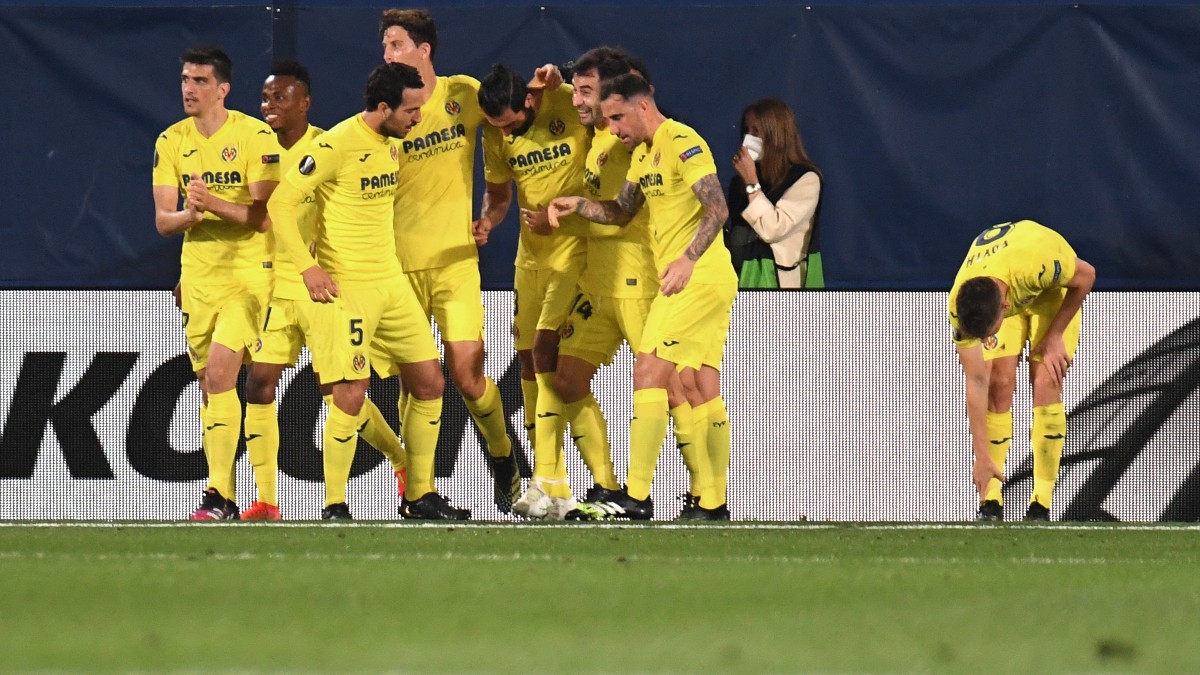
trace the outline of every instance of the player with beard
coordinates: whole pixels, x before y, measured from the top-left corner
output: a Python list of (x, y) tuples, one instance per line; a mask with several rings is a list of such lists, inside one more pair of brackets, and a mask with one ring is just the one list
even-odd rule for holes
[[(434, 489), (432, 467), (441, 421), (443, 378), (429, 324), (409, 284), (395, 282), (404, 273), (396, 254), (393, 223), (399, 149), (396, 139), (403, 139), (420, 119), (424, 84), (414, 67), (396, 63), (379, 66), (370, 74), (365, 91), (366, 110), (336, 125), (318, 139), (296, 166), (290, 167), (269, 205), (282, 254), (291, 257), (313, 302), (334, 304), (335, 318), (318, 326), (311, 340), (314, 368), (323, 384), (332, 385), (332, 402), (323, 435), (323, 452), (327, 489), (323, 518), (350, 519), (345, 492), (372, 365), (381, 371), (397, 369), (411, 398), (401, 425), (409, 461), (409, 481), (401, 506), (402, 515), (412, 518), (460, 520), (469, 518), (469, 511), (453, 507)], [(299, 232), (300, 207), (311, 198), (316, 198), (322, 225), (314, 259)]]

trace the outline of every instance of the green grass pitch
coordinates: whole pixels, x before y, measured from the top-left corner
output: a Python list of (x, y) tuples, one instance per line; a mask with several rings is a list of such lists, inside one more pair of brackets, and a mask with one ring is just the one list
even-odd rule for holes
[(357, 524), (349, 526), (250, 524), (184, 525), (6, 523), (0, 526), (0, 671), (147, 671), (678, 672), (1012, 672), (1200, 672), (1200, 530), (1194, 527), (1068, 526), (866, 526), (862, 525), (580, 526)]

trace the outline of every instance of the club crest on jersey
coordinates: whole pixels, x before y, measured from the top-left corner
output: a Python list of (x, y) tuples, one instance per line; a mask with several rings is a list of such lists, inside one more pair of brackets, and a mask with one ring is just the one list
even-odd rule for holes
[(692, 157), (697, 155), (702, 154), (703, 150), (700, 146), (696, 146), (687, 150), (679, 155), (680, 159), (685, 162)]
[(263, 342), (261, 338), (257, 338), (255, 343), (254, 352), (257, 353), (261, 352), (263, 348)]
[(299, 172), (303, 175), (310, 175), (314, 172), (316, 167), (315, 160), (311, 155), (307, 155), (301, 159), (299, 166)]
[(562, 135), (566, 130), (566, 123), (560, 119), (554, 119), (549, 124), (548, 128), (551, 133), (556, 136)]
[(598, 167), (603, 167), (607, 160), (608, 156), (607, 152), (602, 152), (596, 157), (596, 162)]
[(227, 146), (222, 150), (221, 155), (222, 159), (227, 162), (232, 162), (236, 160), (238, 155), (238, 151), (236, 146)]
[(657, 168), (660, 162), (661, 158), (661, 151), (656, 151), (652, 159), (651, 163), (652, 167)]
[(355, 354), (352, 361), (352, 365), (355, 372), (362, 372), (366, 366), (366, 358), (364, 354), (360, 352)]
[(564, 340), (569, 338), (573, 336), (574, 332), (574, 328), (573, 323), (569, 321), (564, 324), (560, 330), (560, 338)]
[(448, 100), (444, 107), (446, 113), (456, 116), (460, 114), (461, 110), (461, 105), (457, 101), (453, 100)]
[(397, 162), (399, 158), (399, 151), (395, 145), (390, 145), (390, 155), (393, 162)]
[(999, 345), (998, 337), (996, 335), (992, 335), (983, 340), (983, 348), (988, 351), (996, 349)]

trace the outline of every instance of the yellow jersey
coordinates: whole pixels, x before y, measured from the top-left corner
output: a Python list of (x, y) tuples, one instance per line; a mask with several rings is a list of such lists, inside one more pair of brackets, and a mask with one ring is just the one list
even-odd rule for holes
[[(556, 89), (546, 90), (532, 126), (519, 136), (505, 137), (497, 127), (486, 125), (483, 136), (486, 181), (501, 184), (515, 179), (518, 205), (522, 207), (536, 210), (545, 208), (554, 197), (582, 194), (584, 166), (592, 129), (581, 123), (572, 102), (573, 88), (566, 84)], [(549, 236), (535, 235), (521, 228), (515, 265), (527, 269), (566, 269), (586, 246), (586, 239), (571, 234), (586, 234), (587, 224), (580, 217), (564, 219), (563, 228)]]
[[(291, 258), (278, 253), (274, 229), (267, 231), (271, 241), (271, 249), (276, 252), (274, 258), (275, 279), (273, 296), (281, 299), (298, 300), (308, 300), (310, 296)], [(279, 162), (281, 173), (300, 162), (312, 140), (325, 131), (311, 124), (302, 137), (290, 148), (281, 150)], [(305, 244), (311, 244), (316, 235), (318, 208), (315, 197), (310, 201), (302, 204), (298, 210), (298, 224), (300, 235)]]
[[(649, 209), (650, 226), (657, 269), (660, 273), (668, 264), (682, 256), (696, 234), (704, 209), (691, 187), (705, 176), (716, 175), (716, 167), (709, 146), (692, 128), (668, 118), (657, 129), (650, 143), (644, 143), (635, 148), (627, 179), (639, 185), (646, 199), (645, 208)], [(691, 283), (708, 284), (737, 283), (729, 253), (719, 232), (712, 243), (695, 263)]]
[[(279, 180), (278, 157), (281, 150), (274, 133), (266, 123), (237, 111), (229, 110), (226, 122), (210, 137), (204, 137), (196, 128), (194, 119), (189, 117), (167, 128), (158, 138), (155, 145), (153, 185), (176, 187), (186, 207), (186, 187), (193, 173), (199, 175), (205, 182), (210, 193), (223, 200), (238, 204), (252, 204), (249, 188), (251, 183)], [(193, 283), (222, 283), (231, 271), (270, 268), (272, 259), (269, 238), (241, 224), (226, 221), (207, 211), (202, 220), (185, 232), (181, 260), (181, 278)]]
[[(298, 163), (288, 168), (268, 204), (282, 255), (289, 256), (300, 273), (317, 263), (338, 282), (374, 283), (394, 280), (403, 272), (396, 255), (393, 222), (399, 148), (397, 142), (372, 130), (359, 114), (342, 122), (312, 141)], [(315, 260), (299, 233), (300, 208), (307, 199), (315, 199), (320, 209)]]
[(1045, 291), (1066, 286), (1075, 275), (1077, 254), (1060, 234), (1033, 221), (1023, 220), (993, 226), (981, 233), (974, 241), (956, 276), (948, 297), (948, 314), (954, 342), (965, 349), (979, 344), (979, 339), (966, 336), (960, 332), (957, 320), (956, 305), (959, 289), (966, 280), (977, 277), (994, 277), (1008, 286), (1006, 298), (1010, 306), (1004, 317), (1014, 316), (1025, 310)]
[(472, 188), (478, 128), (485, 122), (478, 100), (479, 81), (465, 74), (448, 77), (438, 77), (431, 98), (421, 107), (422, 119), (399, 143), (401, 150), (398, 175), (399, 185), (395, 203), (395, 232), (397, 253), (405, 272), (442, 267), (464, 260), (478, 260), (478, 249), (472, 235)]
[[(659, 289), (658, 273), (655, 266), (649, 229), (649, 209), (642, 208), (629, 223), (622, 227), (592, 223), (592, 234), (588, 237), (586, 266), (579, 282), (580, 290), (593, 295), (624, 298), (646, 298), (655, 296)], [(584, 171), (585, 196), (593, 200), (614, 200), (625, 183), (632, 158), (632, 152), (610, 130), (596, 128), (587, 156)]]

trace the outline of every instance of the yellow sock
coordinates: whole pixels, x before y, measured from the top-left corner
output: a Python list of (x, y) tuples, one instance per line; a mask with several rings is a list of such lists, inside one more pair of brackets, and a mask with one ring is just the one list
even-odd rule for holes
[(503, 405), (498, 387), (491, 378), (485, 376), (485, 391), (479, 399), (474, 401), (463, 399), (466, 406), (485, 441), (488, 453), (494, 457), (506, 457), (511, 454), (512, 446), (507, 431)]
[(244, 436), (248, 457), (253, 469), (257, 492), (257, 500), (274, 506), (278, 506), (277, 491), (278, 457), (279, 447), (279, 429), (275, 402), (265, 404), (247, 404), (244, 423)]
[(1033, 408), (1033, 424), (1031, 429), (1033, 456), (1033, 469), (1034, 483), (1031, 502), (1036, 501), (1048, 509), (1050, 508), (1067, 430), (1067, 420), (1062, 402)]
[(377, 406), (369, 398), (364, 400), (364, 405), (357, 418), (358, 432), (361, 438), (384, 455), (389, 460), (394, 473), (406, 467), (406, 456), (404, 447), (396, 433), (392, 429)]
[(635, 499), (642, 500), (649, 496), (654, 471), (661, 448), (666, 435), (668, 416), (667, 390), (660, 388), (634, 390), (633, 399), (633, 416), (630, 427), (630, 455), (627, 487), (629, 495)]
[[(718, 396), (704, 404), (704, 411), (706, 434), (706, 452), (709, 462), (711, 482), (711, 492), (702, 494), (701, 506), (705, 508), (715, 508), (726, 503), (727, 494), (728, 469), (730, 464), (731, 434), (727, 410), (722, 397)], [(699, 411), (696, 417), (701, 417)]]
[(199, 416), (201, 435), (201, 442), (202, 450), (205, 456), (206, 463), (211, 461), (208, 454), (207, 444), (204, 441), (204, 429), (208, 405), (202, 401), (199, 410)]
[(594, 482), (604, 488), (612, 490), (620, 490), (620, 484), (615, 476), (611, 456), (611, 448), (608, 440), (606, 424), (602, 411), (593, 395), (589, 393), (587, 397), (578, 401), (564, 404), (564, 413), (570, 428), (571, 437), (588, 469), (592, 474)]
[(535, 380), (538, 388), (536, 408), (534, 453), (535, 465), (533, 471), (534, 479), (542, 481), (546, 486), (546, 492), (549, 496), (564, 498), (570, 496), (569, 485), (557, 482), (566, 478), (565, 464), (563, 460), (563, 434), (565, 430), (564, 405), (553, 385), (554, 372), (535, 374)]
[[(991, 458), (1003, 473), (1006, 458), (1011, 444), (1012, 428), (1012, 412), (997, 413), (988, 411), (986, 418), (986, 423), (988, 442), (988, 451)], [(1002, 485), (1000, 480), (994, 478), (989, 481), (984, 497), (985, 501), (993, 500), (1003, 504)]]
[(206, 413), (204, 442), (209, 462), (209, 486), (214, 488), (227, 499), (236, 501), (234, 469), (238, 440), (241, 430), (241, 403), (235, 389), (218, 394), (210, 394)]
[(357, 416), (350, 415), (336, 406), (330, 406), (324, 429), (322, 450), (325, 487), (325, 506), (347, 502), (346, 493), (347, 485), (357, 445)]
[(538, 395), (538, 385), (536, 380), (531, 380), (521, 379), (520, 382), (523, 398), (523, 425), (526, 432), (528, 442), (531, 450), (535, 449), (536, 436), (535, 432), (536, 420), (536, 410)]
[(405, 417), (402, 429), (405, 435), (404, 442), (407, 451), (408, 467), (408, 481), (405, 498), (414, 501), (435, 490), (434, 475), (434, 462), (441, 424), (441, 418), (443, 401), (441, 397), (429, 400), (423, 400), (412, 397), (405, 409)]
[(685, 401), (680, 405), (670, 409), (670, 415), (672, 419), (677, 448), (680, 452), (689, 475), (689, 493), (693, 495), (700, 495), (703, 482), (703, 476), (697, 460), (697, 451), (703, 451), (703, 446), (696, 444), (696, 426), (694, 410), (689, 402)]

